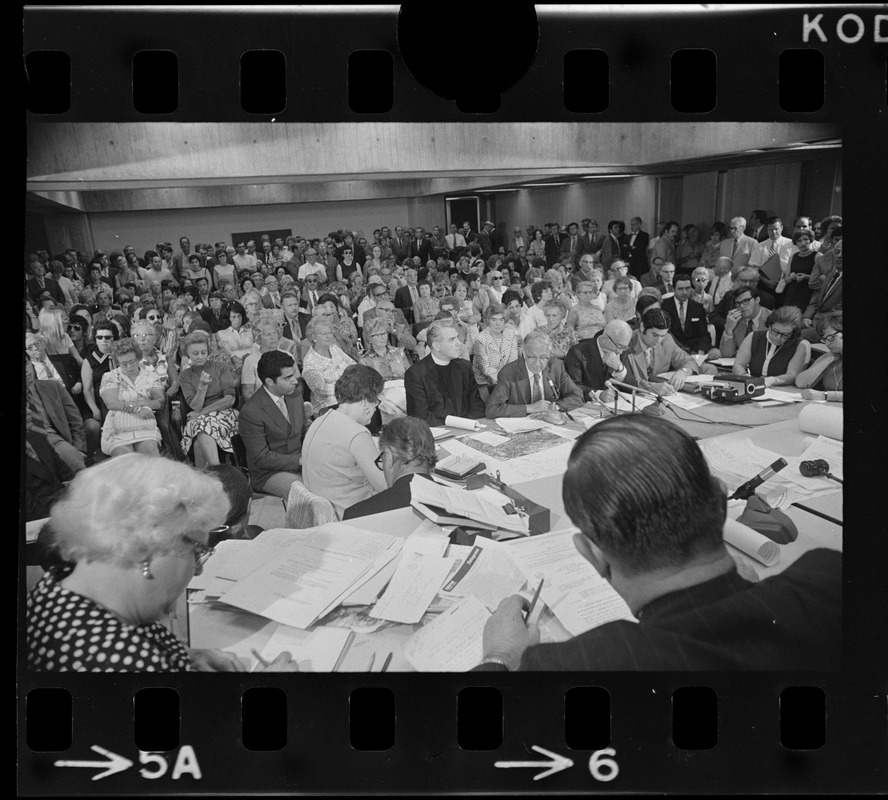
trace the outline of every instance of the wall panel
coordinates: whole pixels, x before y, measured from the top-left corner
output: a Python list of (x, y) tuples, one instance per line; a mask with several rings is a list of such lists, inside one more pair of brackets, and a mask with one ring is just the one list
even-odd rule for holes
[(796, 215), (799, 204), (799, 196), (802, 166), (800, 160), (786, 163), (770, 164), (738, 169), (729, 170), (726, 176), (725, 191), (725, 223), (731, 217), (740, 215), (747, 218), (754, 209), (764, 209), (770, 216), (775, 215), (791, 222)]

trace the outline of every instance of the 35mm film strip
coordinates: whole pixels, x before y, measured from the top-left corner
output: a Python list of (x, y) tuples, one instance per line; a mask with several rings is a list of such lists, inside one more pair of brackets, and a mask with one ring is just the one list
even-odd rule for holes
[[(222, 183), (229, 133), (239, 126), (317, 126), (312, 158), (324, 163), (344, 125), (372, 134), (381, 125), (466, 126), (466, 162), (440, 165), (431, 140), (424, 152), (403, 152), (404, 178), (446, 167), (460, 178), (483, 173), (484, 137), (497, 137), (497, 126), (527, 125), (528, 136), (540, 136), (540, 173), (557, 174), (545, 160), (545, 124), (569, 126), (576, 137), (576, 157), (565, 154), (564, 170), (597, 160), (586, 149), (605, 131), (643, 153), (664, 152), (658, 136), (673, 136), (674, 162), (695, 156), (686, 143), (709, 142), (712, 152), (742, 160), (743, 130), (772, 125), (785, 146), (795, 125), (803, 138), (841, 139), (842, 213), (850, 232), (849, 364), (856, 387), (845, 406), (847, 461), (843, 670), (825, 673), (255, 674), (250, 675), (33, 673), (24, 668), (25, 555), (20, 553), (18, 637), (18, 792), (24, 796), (61, 794), (563, 792), (884, 792), (888, 751), (884, 489), (884, 402), (879, 387), (884, 334), (880, 308), (888, 186), (886, 178), (888, 11), (885, 6), (574, 7), (542, 6), (499, 10), (431, 4), (421, 12), (396, 7), (24, 8), (28, 141), (56, 142), (47, 163), (31, 164), (29, 204), (58, 204), (66, 187), (51, 174), (80, 174), (86, 188), (114, 189), (89, 147), (102, 147), (111, 166), (115, 137), (128, 137), (128, 125), (220, 124), (218, 158), (206, 169)], [(168, 188), (150, 143), (130, 143), (145, 157), (137, 172), (144, 199), (115, 200), (135, 218)], [(265, 202), (305, 202), (313, 197), (269, 189)], [(254, 155), (258, 184), (269, 167), (259, 138)], [(354, 180), (374, 180), (357, 159)], [(350, 196), (332, 191), (318, 199), (347, 202)], [(624, 163), (646, 163), (628, 151)], [(758, 136), (750, 150), (768, 149)]]

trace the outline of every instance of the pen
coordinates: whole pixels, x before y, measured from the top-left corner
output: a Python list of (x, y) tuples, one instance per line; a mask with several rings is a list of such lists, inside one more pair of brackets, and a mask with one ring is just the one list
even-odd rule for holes
[(264, 667), (268, 667), (270, 662), (264, 659), (255, 648), (252, 648), (250, 652), (258, 661), (260, 666)]
[(393, 656), (393, 652), (390, 652), (383, 663), (382, 667), (380, 671), (382, 672), (386, 672), (389, 666)]
[(541, 578), (533, 597), (525, 619), (529, 620), (534, 610), (539, 598), (543, 584), (544, 580), (545, 579)]
[(375, 662), (375, 658), (376, 654), (375, 651), (371, 656), (371, 658), (366, 671), (371, 672)]

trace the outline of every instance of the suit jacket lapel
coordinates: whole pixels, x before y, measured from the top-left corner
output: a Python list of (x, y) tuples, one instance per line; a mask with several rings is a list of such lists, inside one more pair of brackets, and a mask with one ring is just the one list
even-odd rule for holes
[(276, 418), (281, 423), (283, 423), (285, 429), (289, 428), (290, 424), (284, 415), (277, 403), (272, 400), (267, 391), (263, 388), (256, 390), (262, 393), (263, 402), (266, 408), (266, 413), (270, 414), (272, 418)]

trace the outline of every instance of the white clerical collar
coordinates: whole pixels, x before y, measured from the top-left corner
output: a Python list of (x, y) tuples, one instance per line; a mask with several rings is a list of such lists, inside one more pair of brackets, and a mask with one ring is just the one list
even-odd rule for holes
[(433, 360), (437, 365), (442, 366), (447, 366), (451, 361), (450, 359), (444, 360), (437, 356), (433, 350), (431, 354)]

